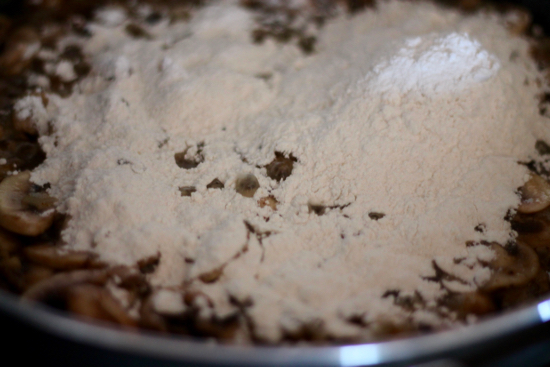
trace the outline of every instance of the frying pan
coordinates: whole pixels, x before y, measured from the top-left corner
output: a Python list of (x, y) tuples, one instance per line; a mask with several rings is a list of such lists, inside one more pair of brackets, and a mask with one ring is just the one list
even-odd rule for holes
[[(149, 332), (130, 332), (99, 323), (82, 322), (61, 312), (39, 305), (21, 303), (15, 296), (0, 291), (0, 330), (4, 337), (0, 345), (3, 355), (1, 365), (14, 358), (18, 364), (42, 366), (156, 366), (160, 367), (193, 366), (402, 366), (437, 367), (485, 366), (489, 367), (550, 366), (550, 297), (507, 313), (481, 321), (477, 324), (449, 331), (388, 342), (355, 345), (333, 346), (241, 346), (221, 345), (211, 340), (200, 340), (176, 336), (166, 336)], [(535, 21), (550, 34), (550, 0), (519, 0), (515, 2), (531, 10)], [(18, 13), (21, 1), (0, 0), (0, 12)]]

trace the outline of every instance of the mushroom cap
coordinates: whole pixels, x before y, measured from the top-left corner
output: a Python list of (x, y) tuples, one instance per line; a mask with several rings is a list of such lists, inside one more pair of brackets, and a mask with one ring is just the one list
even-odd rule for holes
[(54, 210), (40, 211), (25, 204), (24, 199), (29, 194), (32, 187), (30, 180), (30, 171), (25, 171), (15, 175), (7, 177), (0, 183), (0, 226), (12, 232), (27, 236), (36, 236), (45, 232), (53, 223), (55, 212)]

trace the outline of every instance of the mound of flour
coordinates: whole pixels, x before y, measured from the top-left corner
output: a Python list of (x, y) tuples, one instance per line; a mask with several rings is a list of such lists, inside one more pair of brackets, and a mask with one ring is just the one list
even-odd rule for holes
[[(528, 53), (528, 41), (511, 35), (497, 16), (483, 14), (468, 16), (417, 2), (381, 1), (376, 10), (332, 20), (320, 30), (315, 54), (306, 56), (294, 45), (281, 45), (269, 40), (259, 46), (250, 42), (254, 15), (230, 2), (218, 2), (204, 8), (189, 22), (171, 25), (164, 21), (150, 29), (152, 40), (130, 38), (124, 31), (127, 21), (118, 14), (116, 23), (98, 21), (89, 26), (93, 36), (81, 44), (92, 61), (93, 71), (67, 99), (51, 95), (46, 107), (38, 97), (23, 98), (16, 107), (20, 116), (34, 116), (48, 158), (31, 176), (37, 184), (51, 183), (51, 193), (59, 199), (59, 210), (72, 218), (62, 234), (67, 248), (92, 251), (111, 264), (128, 264), (160, 254), (160, 264), (149, 279), (154, 286), (198, 289), (213, 301), (204, 305), (202, 316), (223, 318), (240, 311), (234, 303), (247, 304), (245, 311), (258, 337), (274, 342), (306, 325), (317, 324), (328, 336), (349, 337), (364, 333), (353, 317), (374, 328), (382, 320), (408, 319), (438, 327), (453, 320), (427, 310), (446, 292), (438, 283), (424, 279), (434, 275), (433, 262), (462, 281), (446, 281), (446, 288), (461, 292), (472, 291), (489, 279), (491, 272), (477, 261), (492, 259), (493, 253), (485, 246), (466, 247), (466, 241), (497, 241), (504, 244), (514, 234), (504, 216), (520, 202), (515, 190), (527, 180), (526, 168), (516, 163), (534, 154), (535, 139), (550, 136), (537, 109), (537, 70)], [(420, 294), (428, 308), (410, 313), (382, 296), (389, 290), (399, 290), (402, 295)], [(269, 178), (265, 169), (277, 154), (296, 158), (291, 176), (279, 181)], [(236, 179), (253, 173), (260, 185), (253, 198), (242, 196), (235, 188)], [(176, 165), (175, 154), (184, 152), (199, 164), (186, 170)], [(276, 210), (258, 203), (269, 196), (277, 200)], [(216, 282), (204, 283), (205, 276), (223, 270)], [(182, 196), (179, 187), (195, 186), (192, 196)], [(225, 184), (223, 189), (206, 188), (215, 178)], [(484, 232), (474, 230), (482, 223)]]

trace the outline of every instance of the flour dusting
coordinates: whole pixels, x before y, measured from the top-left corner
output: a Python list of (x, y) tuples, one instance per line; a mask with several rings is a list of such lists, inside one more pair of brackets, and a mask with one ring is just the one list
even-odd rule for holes
[[(527, 169), (517, 163), (534, 155), (535, 140), (549, 136), (538, 110), (536, 78), (541, 77), (528, 53), (529, 42), (508, 32), (504, 20), (493, 14), (465, 15), (427, 3), (380, 1), (376, 10), (330, 20), (319, 32), (315, 53), (305, 56), (294, 44), (282, 45), (268, 39), (261, 46), (251, 42), (254, 14), (227, 0), (204, 7), (189, 22), (170, 24), (166, 20), (150, 28), (151, 39), (134, 39), (123, 32), (128, 21), (120, 11), (99, 13), (98, 22), (90, 24), (91, 38), (80, 42), (94, 68), (67, 99), (51, 95), (46, 107), (38, 97), (28, 96), (15, 106), (22, 119), (33, 115), (47, 159), (33, 174), (34, 183), (51, 185), (51, 194), (60, 200), (58, 209), (72, 218), (62, 235), (66, 248), (93, 251), (110, 264), (129, 264), (160, 255), (159, 265), (148, 278), (156, 288), (171, 288), (154, 299), (157, 309), (172, 313), (185, 308), (175, 289), (197, 289), (211, 301), (200, 303), (202, 317), (222, 318), (245, 311), (258, 337), (273, 343), (309, 324), (336, 338), (353, 337), (374, 331), (386, 320), (411, 320), (438, 328), (454, 323), (455, 315), (433, 309), (446, 290), (433, 280), (434, 264), (455, 277), (446, 282), (447, 289), (463, 292), (475, 290), (490, 278), (490, 270), (482, 264), (495, 256), (488, 246), (466, 246), (466, 241), (505, 243), (515, 235), (504, 217), (520, 203), (516, 190), (529, 178)], [(412, 313), (394, 304), (387, 291), (422, 297), (425, 307)], [(67, 79), (73, 78), (68, 65), (59, 64), (57, 73)], [(250, 174), (258, 181), (241, 181)]]

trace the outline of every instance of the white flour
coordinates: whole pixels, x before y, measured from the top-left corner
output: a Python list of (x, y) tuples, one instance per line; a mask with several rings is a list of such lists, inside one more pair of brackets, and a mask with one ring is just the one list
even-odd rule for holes
[[(375, 328), (379, 320), (411, 318), (437, 327), (446, 321), (427, 311), (410, 314), (381, 296), (388, 290), (400, 290), (404, 296), (418, 291), (429, 306), (444, 293), (439, 284), (422, 279), (434, 275), (432, 261), (464, 281), (446, 284), (457, 291), (471, 291), (488, 279), (491, 272), (476, 261), (494, 256), (485, 246), (465, 247), (468, 240), (507, 241), (511, 235), (510, 225), (502, 218), (520, 202), (514, 191), (526, 181), (527, 170), (516, 163), (533, 155), (536, 137), (549, 136), (537, 109), (536, 69), (528, 54), (528, 41), (509, 35), (502, 20), (493, 15), (465, 16), (427, 4), (384, 0), (376, 10), (330, 21), (319, 33), (316, 54), (305, 56), (293, 45), (279, 45), (269, 40), (260, 46), (251, 43), (252, 14), (228, 2), (204, 8), (188, 23), (172, 25), (163, 22), (150, 30), (154, 40), (134, 40), (125, 35), (122, 14), (101, 13), (101, 22), (90, 26), (94, 36), (83, 44), (86, 54), (92, 55), (93, 72), (68, 99), (51, 95), (46, 110), (38, 97), (26, 97), (17, 106), (22, 118), (33, 114), (43, 136), (39, 139), (49, 158), (32, 175), (38, 184), (51, 183), (51, 193), (60, 200), (59, 210), (72, 216), (63, 238), (69, 248), (94, 251), (111, 264), (129, 264), (161, 253), (160, 264), (149, 280), (157, 287), (187, 286), (200, 290), (214, 301), (212, 308), (205, 302), (203, 315), (226, 316), (238, 311), (229, 298), (253, 304), (246, 309), (259, 337), (273, 342), (307, 324), (321, 322), (326, 333), (336, 337), (356, 336), (363, 330), (346, 320), (358, 314)], [(279, 182), (268, 177), (265, 169), (277, 152), (297, 158), (291, 176)], [(261, 185), (252, 199), (235, 191), (237, 177), (251, 172)], [(184, 169), (177, 166), (173, 155), (188, 148), (187, 157), (202, 156), (203, 160), (196, 168)], [(170, 292), (156, 298), (157, 308), (173, 310), (182, 307)], [(223, 273), (216, 282), (207, 284), (199, 280), (223, 267)], [(257, 202), (271, 194), (278, 202), (276, 211)], [(197, 192), (182, 197), (179, 187), (194, 186)], [(205, 188), (216, 178), (225, 184), (223, 189)], [(257, 232), (267, 232), (261, 242), (247, 228), (245, 221)], [(315, 213), (316, 205), (326, 206), (323, 216)], [(482, 234), (473, 229), (482, 222), (486, 229)], [(376, 221), (373, 212), (386, 215)], [(454, 258), (469, 259), (455, 265)]]

